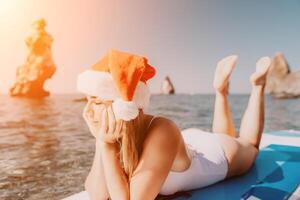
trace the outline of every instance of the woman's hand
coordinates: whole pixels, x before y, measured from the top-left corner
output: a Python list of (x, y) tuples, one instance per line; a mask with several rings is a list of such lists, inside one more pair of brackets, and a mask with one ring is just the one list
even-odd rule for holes
[(98, 140), (100, 140), (107, 143), (115, 143), (122, 135), (125, 130), (122, 129), (124, 129), (122, 125), (123, 121), (119, 120), (116, 120), (112, 109), (111, 102), (100, 102), (94, 99), (89, 98), (86, 107), (85, 107), (83, 112), (83, 116), (93, 136)]

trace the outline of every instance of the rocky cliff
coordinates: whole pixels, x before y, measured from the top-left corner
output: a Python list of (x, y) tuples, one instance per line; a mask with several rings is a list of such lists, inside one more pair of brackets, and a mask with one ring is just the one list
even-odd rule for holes
[(273, 96), (277, 98), (293, 98), (300, 97), (300, 71), (292, 72), (291, 71), (289, 66), (283, 54), (281, 53), (277, 53), (273, 59), (272, 62), (270, 69), (268, 73), (267, 78), (266, 90)]
[(10, 91), (11, 96), (28, 97), (36, 98), (48, 96), (50, 93), (44, 90), (44, 84), (46, 80), (52, 77), (56, 70), (56, 67), (52, 58), (51, 47), (53, 40), (52, 36), (45, 31), (46, 21), (42, 19), (33, 23), (33, 34), (26, 39), (26, 44), (29, 50), (29, 52), (25, 63), (17, 68), (16, 79), (14, 84)]

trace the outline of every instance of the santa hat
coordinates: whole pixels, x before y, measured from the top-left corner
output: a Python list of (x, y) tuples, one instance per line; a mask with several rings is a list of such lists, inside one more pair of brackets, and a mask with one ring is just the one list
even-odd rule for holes
[(77, 87), (79, 91), (87, 95), (99, 97), (102, 100), (113, 100), (112, 106), (116, 119), (121, 119), (127, 121), (129, 121), (137, 117), (140, 109), (144, 109), (148, 106), (150, 98), (150, 92), (146, 83), (151, 78), (156, 74), (155, 68), (149, 65), (147, 59), (144, 57), (114, 50), (110, 50), (103, 58), (89, 69), (79, 74), (77, 82)]

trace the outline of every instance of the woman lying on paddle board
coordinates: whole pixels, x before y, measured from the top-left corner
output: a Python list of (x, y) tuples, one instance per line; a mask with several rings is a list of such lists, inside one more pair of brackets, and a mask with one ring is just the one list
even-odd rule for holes
[(96, 138), (94, 161), (85, 183), (85, 188), (91, 200), (102, 200), (110, 198), (114, 200), (153, 200), (158, 194), (169, 195), (179, 191), (184, 191), (204, 187), (233, 176), (237, 176), (247, 172), (254, 162), (257, 155), (264, 124), (264, 88), (268, 69), (270, 65), (270, 59), (266, 57), (261, 58), (256, 64), (256, 71), (251, 75), (250, 79), (252, 90), (247, 108), (243, 117), (240, 128), (239, 137), (236, 133), (227, 100), (229, 78), (237, 60), (237, 56), (230, 56), (223, 59), (217, 64), (214, 81), (214, 86), (216, 93), (214, 115), (212, 126), (212, 133), (202, 131), (198, 129), (188, 129), (180, 131), (174, 122), (166, 118), (145, 114), (144, 110), (149, 103), (150, 95), (146, 82), (155, 75), (156, 71), (148, 62), (146, 58), (139, 56), (114, 50), (110, 50), (106, 56), (88, 70), (80, 74), (78, 78), (78, 89), (88, 96), (88, 102), (84, 110), (83, 115), (92, 135)]

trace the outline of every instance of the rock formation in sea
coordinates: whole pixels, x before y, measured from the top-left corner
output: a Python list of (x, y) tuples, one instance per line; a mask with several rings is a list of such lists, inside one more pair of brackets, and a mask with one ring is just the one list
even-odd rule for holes
[(27, 97), (38, 98), (48, 96), (50, 93), (44, 90), (44, 84), (46, 80), (52, 77), (56, 70), (56, 66), (52, 58), (51, 47), (53, 40), (52, 36), (46, 32), (45, 28), (46, 24), (45, 19), (40, 19), (33, 23), (33, 33), (25, 41), (29, 51), (27, 58), (24, 64), (18, 67), (17, 69), (15, 82), (13, 86), (10, 90), (10, 96)]
[(169, 77), (170, 76), (166, 76), (162, 83), (161, 88), (161, 93), (164, 94), (175, 94), (175, 89)]
[(266, 89), (271, 95), (277, 98), (293, 98), (300, 97), (300, 70), (299, 70), (295, 72), (291, 72), (290, 68), (283, 54), (281, 53), (277, 53), (274, 57), (269, 71), (267, 76), (267, 80)]

